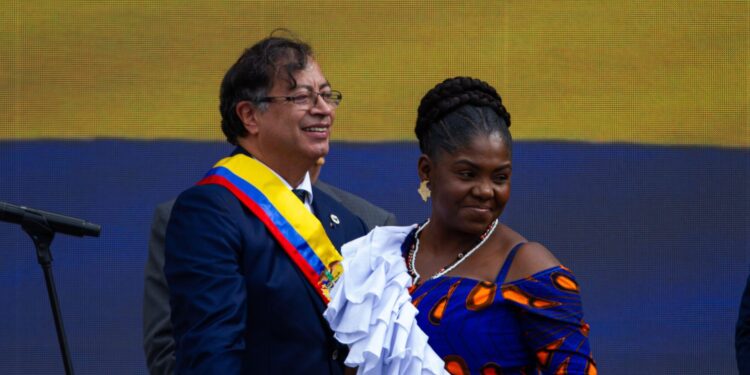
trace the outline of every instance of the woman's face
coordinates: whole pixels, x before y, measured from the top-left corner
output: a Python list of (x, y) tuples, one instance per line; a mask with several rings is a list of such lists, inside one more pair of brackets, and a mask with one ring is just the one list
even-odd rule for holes
[(470, 143), (450, 154), (438, 149), (435, 160), (423, 155), (419, 161), (419, 172), (422, 179), (428, 178), (431, 191), (433, 221), (437, 221), (450, 229), (466, 234), (479, 235), (484, 232), (491, 222), (501, 214), (510, 196), (512, 166), (510, 153), (498, 132), (488, 136), (475, 136)]

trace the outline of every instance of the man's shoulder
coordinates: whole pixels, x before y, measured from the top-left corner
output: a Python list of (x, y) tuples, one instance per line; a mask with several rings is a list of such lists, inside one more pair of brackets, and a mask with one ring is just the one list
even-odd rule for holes
[(362, 219), (370, 230), (375, 226), (396, 225), (395, 216), (391, 213), (369, 202), (363, 198), (356, 195), (321, 181), (319, 181), (314, 185), (319, 189), (337, 201), (354, 214)]
[[(204, 184), (200, 185), (195, 185), (181, 192), (176, 199), (172, 201), (174, 207), (189, 201), (200, 200), (223, 202), (228, 201), (228, 198), (234, 197), (233, 193), (225, 187), (217, 184)], [(162, 206), (166, 206), (169, 202), (164, 202), (157, 209)]]
[[(187, 215), (191, 217), (216, 216), (216, 215), (237, 217), (245, 215), (242, 204), (232, 192), (223, 186), (214, 184), (205, 184), (193, 186), (184, 191), (172, 202), (165, 202), (157, 207), (157, 214), (162, 210), (169, 210), (161, 212), (168, 214), (170, 218)], [(172, 203), (171, 209), (168, 203)]]
[(155, 209), (155, 215), (161, 217), (169, 217), (176, 200), (176, 198), (168, 201), (162, 202), (157, 205)]
[(329, 189), (330, 185), (325, 188), (321, 188), (320, 181), (313, 186), (314, 194), (314, 206), (321, 208), (325, 208), (326, 211), (332, 210), (336, 211), (336, 210), (345, 212), (346, 214), (350, 214), (356, 216), (349, 207), (346, 206), (339, 195), (337, 195)]

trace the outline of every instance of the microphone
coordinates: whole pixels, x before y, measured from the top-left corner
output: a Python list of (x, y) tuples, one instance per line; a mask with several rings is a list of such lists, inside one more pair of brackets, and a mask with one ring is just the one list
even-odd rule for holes
[(44, 218), (52, 231), (80, 237), (87, 236), (99, 237), (101, 226), (81, 219), (21, 206), (14, 205), (0, 201), (0, 221), (22, 224), (26, 215), (34, 215)]

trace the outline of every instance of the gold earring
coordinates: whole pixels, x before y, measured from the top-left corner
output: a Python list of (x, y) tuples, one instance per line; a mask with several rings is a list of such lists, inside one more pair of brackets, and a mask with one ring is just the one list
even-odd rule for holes
[(431, 192), (428, 186), (429, 182), (428, 180), (422, 180), (420, 184), (418, 190), (417, 190), (423, 201), (427, 201), (431, 194)]

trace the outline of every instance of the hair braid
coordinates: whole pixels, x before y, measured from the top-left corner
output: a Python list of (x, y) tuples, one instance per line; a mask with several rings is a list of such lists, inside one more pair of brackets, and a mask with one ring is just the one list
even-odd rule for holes
[[(507, 128), (511, 125), (510, 115), (502, 103), (502, 99), (494, 88), (484, 81), (469, 77), (457, 77), (448, 79), (437, 85), (424, 96), (419, 106), (415, 131), (420, 144), (420, 148), (423, 153), (433, 155), (436, 147), (451, 152), (458, 147), (465, 145), (468, 138), (478, 132), (490, 133), (499, 131), (510, 147), (511, 139)], [(474, 113), (470, 110), (466, 106), (474, 108)], [(495, 114), (486, 113), (488, 109)], [(451, 121), (447, 121), (447, 117), (452, 117)], [(461, 116), (451, 116), (458, 113)]]

